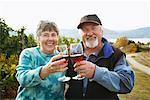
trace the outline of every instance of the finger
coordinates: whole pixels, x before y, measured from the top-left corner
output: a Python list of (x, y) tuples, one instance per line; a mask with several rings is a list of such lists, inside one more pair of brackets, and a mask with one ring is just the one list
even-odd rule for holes
[(63, 71), (64, 68), (67, 69), (69, 68), (65, 66), (69, 65), (67, 64), (69, 63), (65, 63), (57, 66), (53, 66), (49, 67), (49, 70), (52, 72), (58, 72), (61, 68)]
[(75, 63), (73, 67), (75, 67), (86, 64), (86, 61), (84, 59), (83, 61), (77, 62)]
[(62, 58), (63, 56), (63, 54), (61, 53), (57, 55), (52, 57), (51, 62), (52, 60), (52, 62)]
[(61, 68), (56, 71), (58, 72), (63, 72), (67, 70), (69, 68), (67, 67), (63, 68)]
[(80, 78), (85, 77), (86, 77), (86, 73), (81, 73), (79, 74)]
[(74, 71), (78, 71), (77, 72), (81, 70), (86, 70), (86, 65), (79, 65), (81, 66), (76, 66), (74, 70)]
[(62, 63), (66, 63), (66, 59), (60, 59), (60, 60), (52, 62), (51, 65), (54, 66), (61, 65)]
[(67, 67), (68, 63), (63, 63), (60, 65), (54, 66), (57, 68), (55, 69), (60, 69), (66, 67)]
[(73, 67), (75, 68), (79, 66), (80, 66), (80, 62), (76, 62)]
[(78, 73), (85, 73), (87, 71), (85, 70), (78, 70)]
[(81, 65), (83, 65), (87, 63), (89, 61), (83, 60), (78, 63)]

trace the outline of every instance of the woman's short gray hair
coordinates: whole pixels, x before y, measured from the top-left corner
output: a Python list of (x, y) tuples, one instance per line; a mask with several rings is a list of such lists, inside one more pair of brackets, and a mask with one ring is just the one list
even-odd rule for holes
[(58, 35), (59, 33), (59, 31), (57, 25), (53, 22), (51, 22), (47, 20), (41, 20), (39, 24), (36, 32), (38, 38), (40, 36), (42, 32), (47, 31), (55, 31)]

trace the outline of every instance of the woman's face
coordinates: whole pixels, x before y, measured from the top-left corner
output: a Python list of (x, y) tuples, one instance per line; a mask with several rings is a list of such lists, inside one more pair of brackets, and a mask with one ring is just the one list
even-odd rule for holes
[(42, 52), (49, 54), (55, 53), (54, 52), (56, 44), (57, 45), (59, 37), (57, 32), (53, 31), (45, 31), (43, 32), (42, 32), (38, 39), (40, 48)]

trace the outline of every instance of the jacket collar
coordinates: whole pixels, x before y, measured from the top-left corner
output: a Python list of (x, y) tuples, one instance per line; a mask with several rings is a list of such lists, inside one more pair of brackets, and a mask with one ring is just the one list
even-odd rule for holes
[[(102, 41), (104, 44), (102, 48), (102, 50), (104, 58), (109, 58), (114, 52), (114, 51), (110, 43), (104, 38), (102, 38)], [(101, 52), (100, 50), (99, 52)]]

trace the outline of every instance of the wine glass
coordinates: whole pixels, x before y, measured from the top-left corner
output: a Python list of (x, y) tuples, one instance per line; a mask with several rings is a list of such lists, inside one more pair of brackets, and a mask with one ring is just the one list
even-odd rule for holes
[[(56, 47), (57, 51), (63, 53), (63, 57), (60, 59), (65, 58), (67, 61), (69, 58), (69, 57), (67, 45), (59, 45), (57, 46)], [(58, 77), (58, 81), (65, 82), (70, 80), (71, 78), (64, 75), (65, 76), (63, 76), (59, 78)], [(65, 75), (65, 72), (64, 73)]]
[[(82, 61), (84, 58), (83, 51), (83, 47), (81, 43), (76, 44), (78, 43), (74, 44), (70, 44), (70, 58), (74, 63)], [(72, 79), (77, 80), (81, 80), (85, 78), (86, 77), (81, 77), (80, 73), (77, 72), (77, 75), (73, 77), (72, 78)]]

